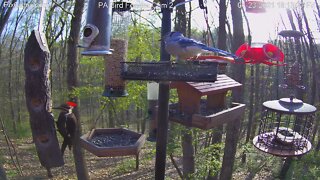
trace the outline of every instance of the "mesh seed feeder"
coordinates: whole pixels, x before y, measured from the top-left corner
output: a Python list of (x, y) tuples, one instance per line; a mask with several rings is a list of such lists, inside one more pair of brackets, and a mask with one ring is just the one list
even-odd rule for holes
[(111, 0), (90, 0), (88, 4), (87, 21), (83, 31), (83, 41), (81, 45), (85, 49), (82, 53), (82, 55), (95, 56), (103, 56), (108, 54), (112, 54), (110, 48), (111, 28), (112, 26), (111, 21), (112, 15)]
[(111, 97), (124, 97), (128, 95), (127, 91), (125, 89), (125, 81), (121, 77), (122, 66), (121, 62), (125, 62), (127, 58), (128, 40), (128, 29), (130, 22), (130, 11), (131, 4), (126, 2), (119, 1), (113, 3), (112, 14), (112, 32), (111, 47), (113, 50), (113, 54), (109, 55), (105, 57), (105, 90), (102, 96)]
[(264, 152), (277, 156), (287, 157), (294, 156), (299, 156), (304, 154), (310, 151), (312, 146), (310, 142), (310, 138), (311, 138), (314, 119), (315, 117), (316, 107), (313, 106), (291, 96), (290, 98), (283, 98), (279, 100), (275, 100), (264, 102), (263, 105), (264, 110), (262, 114), (259, 130), (259, 135), (254, 138), (253, 141), (255, 147)]

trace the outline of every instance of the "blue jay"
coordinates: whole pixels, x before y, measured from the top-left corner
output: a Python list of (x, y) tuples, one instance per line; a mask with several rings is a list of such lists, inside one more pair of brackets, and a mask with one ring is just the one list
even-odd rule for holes
[(210, 51), (222, 55), (226, 56), (230, 56), (236, 59), (238, 59), (238, 57), (231, 53), (215, 48), (209, 47), (202, 43), (195, 40), (184, 37), (182, 33), (178, 32), (171, 32), (166, 35), (164, 40), (165, 44), (165, 50), (170, 54), (177, 57), (177, 60), (185, 60), (191, 57), (196, 57), (203, 53)]

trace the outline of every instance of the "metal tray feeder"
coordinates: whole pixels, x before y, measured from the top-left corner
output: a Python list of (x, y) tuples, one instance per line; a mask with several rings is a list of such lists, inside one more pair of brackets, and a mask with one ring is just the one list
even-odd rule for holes
[(179, 106), (177, 102), (177, 104), (171, 104), (170, 107), (169, 116), (169, 120), (178, 123), (182, 124), (189, 127), (196, 127), (205, 130), (211, 129), (225, 123), (231, 122), (243, 115), (245, 110), (245, 106), (244, 104), (232, 103), (231, 107), (227, 109), (217, 109), (214, 111), (208, 111), (204, 104), (208, 103), (204, 100), (203, 99), (201, 104), (203, 104), (200, 108), (200, 113), (198, 113), (190, 115), (185, 114), (179, 110)]
[(130, 80), (138, 80), (159, 81), (182, 81), (205, 82), (214, 82), (217, 77), (217, 62), (197, 61), (186, 61), (181, 63), (163, 62), (122, 62), (123, 66), (121, 75), (123, 79)]
[(121, 128), (109, 128), (105, 129), (101, 128), (102, 129), (94, 129), (86, 134), (80, 137), (80, 142), (82, 147), (93, 154), (99, 157), (108, 157), (121, 156), (136, 155), (136, 170), (139, 166), (139, 154), (141, 149), (145, 142), (145, 135), (131, 131), (127, 129)]

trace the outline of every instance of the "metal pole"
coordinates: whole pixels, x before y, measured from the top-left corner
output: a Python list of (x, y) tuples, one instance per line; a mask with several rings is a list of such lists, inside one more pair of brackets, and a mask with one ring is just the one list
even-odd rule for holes
[[(168, 122), (169, 97), (169, 82), (159, 82), (159, 97), (158, 104), (159, 102), (158, 117), (156, 150), (155, 174), (155, 180), (164, 180), (165, 178), (166, 155), (167, 142)], [(161, 37), (163, 38), (167, 33), (171, 32), (171, 11), (170, 4), (171, 0), (161, 1), (162, 13), (163, 15), (162, 20)], [(165, 50), (165, 46), (164, 41), (161, 41), (160, 61), (170, 61), (170, 56)], [(164, 1), (165, 3), (167, 5), (164, 5)]]

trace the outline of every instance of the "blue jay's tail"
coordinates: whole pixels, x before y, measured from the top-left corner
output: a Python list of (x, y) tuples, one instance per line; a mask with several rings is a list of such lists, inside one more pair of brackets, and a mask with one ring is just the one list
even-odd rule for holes
[(236, 60), (240, 58), (235, 55), (226, 51), (218, 49), (218, 48), (209, 47), (205, 45), (204, 46), (203, 44), (202, 49), (216, 53), (217, 53), (221, 55), (228, 56), (234, 58)]

